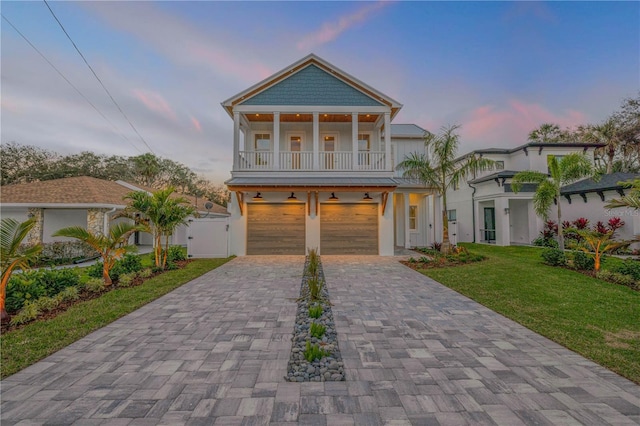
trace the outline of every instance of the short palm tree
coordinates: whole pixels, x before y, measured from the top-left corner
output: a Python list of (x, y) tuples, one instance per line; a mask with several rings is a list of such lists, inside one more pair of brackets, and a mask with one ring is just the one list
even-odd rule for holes
[(406, 157), (402, 162), (398, 164), (397, 168), (404, 171), (403, 176), (419, 180), (423, 184), (433, 189), (442, 199), (442, 219), (443, 227), (442, 246), (441, 250), (445, 252), (449, 251), (451, 247), (448, 234), (447, 199), (447, 190), (457, 185), (464, 178), (479, 171), (490, 170), (495, 166), (495, 161), (484, 158), (479, 158), (472, 155), (461, 161), (456, 161), (459, 144), (459, 136), (455, 131), (461, 126), (455, 125), (442, 127), (440, 134), (436, 135), (428, 132), (425, 135), (425, 143), (429, 155), (413, 153)]
[[(195, 209), (190, 204), (188, 200), (183, 197), (178, 197), (172, 196), (174, 188), (168, 188), (150, 193), (142, 191), (137, 191), (129, 193), (125, 198), (129, 203), (123, 214), (129, 217), (135, 217), (136, 212), (141, 214), (145, 217), (140, 221), (140, 225), (144, 227), (144, 231), (151, 233), (154, 237), (154, 246), (155, 266), (165, 268), (167, 259), (169, 238), (175, 231), (178, 226), (186, 223), (186, 219), (195, 213)], [(163, 236), (164, 238), (164, 251), (163, 248)]]
[(23, 222), (19, 222), (11, 218), (3, 218), (0, 223), (0, 268), (1, 272), (0, 291), (0, 317), (2, 321), (7, 321), (9, 317), (5, 309), (6, 295), (6, 289), (14, 268), (19, 268), (23, 270), (30, 268), (30, 262), (37, 258), (42, 248), (40, 244), (27, 248), (21, 249), (21, 244), (36, 224), (35, 217)]
[(630, 188), (629, 194), (618, 199), (613, 199), (604, 207), (609, 209), (616, 208), (620, 208), (627, 207), (632, 208), (637, 210), (640, 209), (640, 179), (635, 179), (630, 181), (617, 183)]
[(78, 226), (63, 228), (54, 233), (53, 236), (58, 236), (74, 238), (84, 242), (90, 246), (100, 254), (103, 264), (103, 279), (106, 286), (112, 285), (112, 280), (109, 273), (116, 261), (126, 253), (134, 249), (134, 246), (128, 244), (129, 237), (135, 232), (141, 230), (140, 226), (135, 225), (128, 223), (119, 223), (110, 228), (108, 235), (98, 234), (89, 231), (82, 227)]
[(629, 246), (629, 245), (638, 240), (622, 241), (614, 241), (613, 238), (614, 231), (610, 231), (606, 233), (602, 233), (592, 230), (579, 230), (578, 232), (582, 239), (582, 243), (578, 248), (583, 251), (594, 256), (594, 268), (595, 272), (599, 272), (601, 265), (601, 261), (602, 255), (620, 248)]
[[(561, 187), (580, 179), (593, 176), (593, 165), (584, 154), (573, 153), (565, 156), (559, 159), (554, 156), (548, 156), (548, 162), (549, 174), (544, 173), (532, 170), (521, 171), (514, 176), (512, 180), (511, 187), (515, 194), (521, 191), (523, 183), (531, 183), (538, 185), (533, 197), (534, 210), (538, 216), (547, 219), (551, 205), (556, 202), (557, 206), (558, 224), (562, 223), (560, 196)], [(558, 234), (559, 249), (564, 250), (564, 240), (561, 230)]]

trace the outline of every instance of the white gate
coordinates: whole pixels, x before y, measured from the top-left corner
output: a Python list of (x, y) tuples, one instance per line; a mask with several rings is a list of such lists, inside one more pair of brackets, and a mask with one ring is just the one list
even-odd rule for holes
[(228, 218), (200, 218), (189, 220), (187, 250), (189, 258), (224, 258), (228, 257)]

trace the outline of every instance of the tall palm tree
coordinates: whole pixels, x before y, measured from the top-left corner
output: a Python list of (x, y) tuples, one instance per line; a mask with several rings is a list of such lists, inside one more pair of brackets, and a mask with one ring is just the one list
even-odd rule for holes
[(557, 124), (551, 123), (543, 123), (536, 129), (535, 129), (529, 133), (528, 138), (531, 142), (552, 143), (556, 143), (560, 142), (564, 140), (568, 137), (568, 132), (560, 128)]
[(7, 321), (9, 317), (5, 309), (6, 295), (6, 288), (14, 269), (17, 268), (24, 270), (30, 268), (30, 262), (38, 256), (42, 248), (39, 244), (25, 249), (21, 249), (21, 244), (35, 225), (36, 224), (35, 217), (23, 222), (19, 222), (11, 218), (3, 218), (0, 223), (0, 268), (1, 272), (0, 291), (0, 317), (2, 321)]
[[(580, 179), (593, 176), (593, 165), (584, 154), (576, 153), (572, 153), (559, 159), (555, 156), (548, 156), (548, 162), (549, 174), (544, 173), (532, 170), (521, 171), (513, 177), (511, 185), (513, 192), (517, 193), (521, 190), (524, 183), (533, 183), (538, 185), (533, 197), (534, 210), (538, 216), (547, 219), (550, 207), (555, 201), (557, 205), (558, 224), (562, 224), (561, 212), (560, 193), (561, 187)], [(561, 229), (558, 234), (559, 249), (564, 250), (564, 239)]]
[(441, 128), (441, 133), (437, 135), (427, 132), (425, 136), (425, 144), (429, 155), (425, 154), (411, 153), (402, 162), (398, 164), (397, 169), (404, 170), (403, 177), (416, 179), (431, 188), (442, 198), (442, 221), (443, 225), (442, 250), (446, 252), (450, 250), (450, 243), (448, 233), (447, 200), (447, 190), (458, 185), (461, 179), (481, 171), (493, 169), (495, 161), (484, 158), (480, 158), (472, 155), (461, 161), (456, 161), (459, 144), (459, 135), (455, 132), (461, 125), (452, 125)]
[[(169, 238), (180, 224), (185, 224), (187, 217), (195, 213), (195, 210), (190, 204), (188, 200), (183, 197), (178, 197), (172, 196), (174, 189), (170, 187), (166, 189), (156, 191), (151, 194), (143, 191), (137, 191), (129, 193), (125, 198), (129, 203), (123, 214), (133, 218), (137, 212), (144, 216), (140, 224), (144, 227), (144, 231), (151, 233), (154, 237), (154, 245), (155, 263), (156, 267), (165, 267), (167, 258)], [(163, 251), (162, 237), (165, 238)]]
[(116, 261), (126, 253), (134, 249), (134, 246), (128, 244), (129, 237), (135, 232), (141, 230), (140, 226), (127, 223), (119, 223), (110, 228), (108, 235), (99, 234), (95, 234), (82, 227), (78, 226), (63, 228), (54, 233), (53, 236), (60, 236), (74, 238), (84, 242), (90, 246), (100, 254), (103, 264), (103, 279), (106, 286), (112, 285), (112, 280), (109, 273)]
[(597, 150), (604, 155), (606, 166), (605, 173), (609, 174), (613, 173), (615, 158), (619, 151), (624, 145), (621, 136), (620, 130), (617, 123), (613, 118), (610, 118), (602, 124), (596, 125), (580, 126), (577, 131), (577, 136), (586, 142), (595, 143), (602, 143), (607, 145), (601, 148)]
[(640, 207), (640, 178), (632, 180), (618, 183), (631, 188), (629, 194), (618, 199), (613, 199), (604, 207), (609, 209), (616, 208), (629, 207), (639, 211)]

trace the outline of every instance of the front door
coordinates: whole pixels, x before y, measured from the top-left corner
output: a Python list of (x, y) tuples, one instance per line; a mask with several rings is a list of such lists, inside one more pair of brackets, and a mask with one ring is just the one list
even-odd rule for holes
[(292, 159), (291, 165), (292, 169), (300, 169), (300, 155), (302, 140), (301, 136), (297, 135), (291, 135), (290, 138), (290, 148)]
[(496, 238), (495, 223), (495, 207), (484, 207), (484, 241), (491, 242), (495, 242)]

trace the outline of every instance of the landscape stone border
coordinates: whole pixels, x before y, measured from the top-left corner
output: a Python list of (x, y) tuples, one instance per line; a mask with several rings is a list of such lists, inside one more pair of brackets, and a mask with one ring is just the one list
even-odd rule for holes
[[(311, 303), (307, 280), (310, 276), (308, 272), (309, 257), (306, 258), (298, 305), (292, 340), (292, 348), (287, 373), (285, 380), (293, 382), (310, 382), (341, 381), (345, 380), (344, 366), (339, 349), (336, 330), (330, 303), (328, 291), (320, 259), (318, 267), (318, 276), (323, 285), (320, 301)], [(304, 355), (306, 348), (307, 340), (314, 344), (319, 344), (322, 349), (330, 353), (325, 357), (308, 362)], [(312, 322), (324, 325), (326, 329), (324, 336), (320, 339), (311, 336), (310, 327)], [(314, 305), (319, 304), (323, 310), (321, 317), (316, 319), (309, 317), (309, 304)]]

